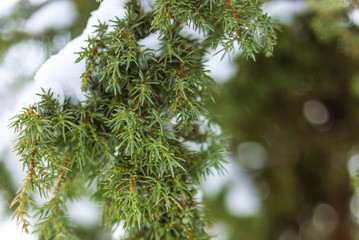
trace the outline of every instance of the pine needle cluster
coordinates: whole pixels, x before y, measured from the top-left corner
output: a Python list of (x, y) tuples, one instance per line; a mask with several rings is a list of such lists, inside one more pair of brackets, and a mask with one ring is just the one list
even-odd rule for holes
[[(102, 223), (111, 229), (122, 222), (126, 232), (125, 239), (211, 239), (206, 229), (209, 223), (196, 196), (199, 179), (209, 174), (214, 170), (222, 172), (223, 154), (225, 150), (225, 139), (218, 134), (205, 106), (206, 101), (213, 101), (212, 95), (216, 93), (216, 83), (206, 74), (203, 57), (209, 48), (222, 45), (225, 54), (236, 46), (242, 49), (244, 56), (254, 58), (254, 54), (262, 51), (269, 56), (275, 43), (275, 22), (262, 12), (259, 6), (251, 1), (215, 0), (183, 0), (156, 0), (153, 12), (144, 14), (137, 0), (127, 3), (127, 16), (123, 19), (114, 19), (111, 24), (99, 23), (94, 34), (88, 38), (88, 46), (80, 51), (78, 61), (86, 60), (86, 70), (83, 74), (83, 89), (87, 99), (74, 105), (69, 98), (61, 105), (50, 90), (39, 94), (42, 101), (23, 109), (10, 126), (19, 134), (16, 149), (27, 172), (27, 177), (12, 205), (17, 207), (14, 215), (25, 231), (29, 231), (30, 208), (34, 213), (37, 220), (35, 230), (41, 239), (77, 239), (72, 230), (66, 207), (67, 202), (79, 198), (85, 186), (96, 186), (92, 198), (103, 208)], [(160, 48), (156, 49), (145, 49), (139, 44), (140, 40), (155, 32), (159, 33)], [(203, 40), (182, 36), (180, 32), (187, 24), (206, 35)], [(33, 200), (35, 194), (47, 200), (44, 204), (36, 204)], [(188, 143), (200, 147), (196, 151), (188, 147)]]

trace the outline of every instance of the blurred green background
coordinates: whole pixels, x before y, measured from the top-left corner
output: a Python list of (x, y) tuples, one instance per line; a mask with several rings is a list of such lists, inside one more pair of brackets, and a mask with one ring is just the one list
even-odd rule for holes
[[(256, 62), (238, 57), (234, 58), (235, 73), (228, 79), (219, 83), (220, 93), (215, 104), (209, 106), (214, 117), (230, 140), (230, 151), (228, 157), (228, 176), (212, 176), (203, 185), (203, 198), (209, 212), (215, 219), (213, 233), (221, 240), (345, 240), (357, 239), (358, 231), (359, 198), (356, 192), (356, 175), (359, 161), (359, 11), (355, 1), (320, 0), (315, 2), (289, 1), (274, 1), (266, 3), (264, 9), (274, 16), (280, 18), (281, 28), (273, 57), (269, 58), (258, 55)], [(75, 20), (70, 24), (59, 27), (48, 27), (41, 31), (32, 31), (26, 28), (26, 23), (40, 9), (51, 3), (62, 1), (28, 0), (19, 0), (7, 11), (0, 12), (0, 78), (3, 88), (0, 92), (0, 136), (0, 186), (1, 212), (0, 220), (7, 221), (12, 214), (8, 207), (19, 185), (21, 166), (14, 163), (16, 159), (11, 152), (11, 143), (14, 138), (7, 129), (8, 119), (13, 113), (13, 103), (22, 97), (24, 89), (33, 82), (33, 75), (41, 63), (27, 71), (23, 68), (28, 63), (23, 61), (31, 47), (38, 46), (38, 53), (32, 55), (34, 59), (26, 60), (32, 62), (39, 58), (43, 61), (58, 51), (69, 41), (81, 33), (92, 10), (96, 9), (98, 5), (95, 0), (69, 0), (76, 12)], [(72, 216), (80, 238), (87, 240), (97, 240), (113, 239), (113, 235), (100, 228), (97, 212), (92, 224), (80, 221), (88, 216), (84, 211)], [(14, 237), (9, 235), (6, 240), (30, 239), (29, 236)], [(79, 204), (68, 209), (80, 208)]]

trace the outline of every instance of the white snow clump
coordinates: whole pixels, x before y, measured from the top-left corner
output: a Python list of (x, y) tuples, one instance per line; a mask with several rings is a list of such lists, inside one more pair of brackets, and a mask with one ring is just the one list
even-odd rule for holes
[[(78, 57), (77, 52), (81, 51), (81, 47), (85, 47), (87, 44), (85, 41), (90, 34), (91, 36), (95, 29), (95, 25), (98, 25), (99, 21), (103, 23), (106, 22), (108, 23), (110, 19), (115, 19), (115, 17), (124, 18), (126, 13), (125, 6), (127, 0), (104, 0), (101, 4), (98, 10), (92, 12), (85, 29), (81, 35), (71, 41), (58, 53), (46, 61), (37, 72), (35, 76), (37, 91), (41, 93), (41, 87), (46, 91), (51, 88), (51, 90), (54, 94), (54, 97), (59, 99), (60, 104), (64, 103), (65, 98), (71, 98), (71, 102), (74, 103), (85, 100), (86, 98), (84, 94), (81, 90), (82, 83), (81, 78), (82, 73), (85, 71), (85, 61), (83, 60), (76, 64), (75, 61)], [(37, 98), (33, 100), (38, 100)]]
[(0, 18), (10, 16), (8, 15), (12, 14), (15, 8), (15, 7), (19, 0), (3, 0), (1, 1), (0, 2)]
[(204, 38), (205, 40), (205, 33), (201, 31), (200, 33), (199, 29), (195, 29), (194, 24), (190, 23), (188, 23), (180, 30), (179, 34), (182, 36), (191, 40), (199, 40), (199, 42), (203, 42)]
[(141, 3), (141, 7), (144, 12), (144, 13), (148, 13), (152, 11), (153, 9), (153, 5), (155, 1), (156, 0), (142, 0)]
[(222, 57), (224, 52), (223, 50), (223, 46), (216, 47), (218, 48), (216, 49), (210, 49), (204, 57), (206, 61), (205, 66), (205, 70), (209, 71), (206, 73), (216, 81), (220, 83), (222, 83), (229, 80), (230, 78), (234, 76), (237, 70), (236, 66), (232, 63), (232, 59), (236, 59), (235, 58), (240, 52), (238, 43), (235, 43), (234, 50), (235, 51), (229, 52), (228, 51), (224, 57)]
[[(138, 41), (138, 44), (141, 45), (141, 50), (150, 49), (159, 50), (161, 46), (160, 45), (161, 41), (159, 39), (160, 36), (159, 31), (155, 31), (157, 32), (151, 33), (146, 37)], [(158, 56), (160, 55), (160, 52), (158, 50), (155, 55)]]
[(33, 34), (39, 34), (48, 30), (60, 30), (65, 29), (71, 26), (78, 17), (78, 13), (75, 5), (72, 1), (66, 0), (62, 0), (58, 1), (53, 1), (45, 5), (31, 15), (30, 19), (26, 23), (24, 31)]

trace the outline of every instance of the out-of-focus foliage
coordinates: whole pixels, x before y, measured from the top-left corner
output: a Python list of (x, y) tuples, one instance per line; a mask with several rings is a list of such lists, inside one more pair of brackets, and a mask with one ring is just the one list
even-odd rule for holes
[[(15, 7), (10, 14), (0, 18), (0, 30), (1, 34), (0, 41), (0, 53), (4, 53), (10, 46), (25, 40), (33, 39), (34, 40), (39, 41), (49, 47), (49, 52), (52, 53), (52, 47), (53, 41), (55, 36), (58, 32), (54, 30), (48, 30), (40, 34), (36, 34), (36, 35), (22, 31), (21, 32), (22, 26), (30, 16), (42, 7), (51, 2), (56, 2), (56, 0), (48, 1), (41, 1), (44, 2), (40, 4), (36, 4), (36, 1), (24, 0), (19, 0)], [(94, 1), (80, 0), (72, 0), (75, 4), (77, 8), (78, 13), (78, 17), (71, 27), (62, 31), (64, 32), (68, 32), (71, 34), (71, 38), (73, 38), (80, 34), (83, 30), (91, 11), (97, 8), (98, 4)]]
[[(357, 146), (359, 142), (359, 94), (358, 89), (359, 63), (343, 49), (341, 36), (332, 36), (330, 41), (323, 41), (316, 28), (311, 28), (319, 16), (308, 15), (296, 20), (290, 27), (283, 27), (282, 32), (278, 37), (279, 44), (275, 49), (273, 58), (258, 57), (256, 62), (238, 61), (238, 74), (222, 88), (222, 97), (218, 99), (214, 109), (224, 130), (232, 134), (232, 149), (242, 167), (246, 169), (255, 183), (262, 206), (257, 216), (239, 218), (233, 216), (223, 208), (217, 208), (216, 215), (231, 226), (233, 239), (259, 240), (274, 239), (287, 240), (295, 239), (312, 240), (331, 239), (339, 240), (354, 239), (357, 230), (357, 226), (350, 208), (353, 192), (347, 167), (348, 159), (358, 151)], [(254, 142), (261, 145), (265, 150), (265, 157), (258, 159), (248, 157), (254, 149), (241, 147), (246, 142)], [(218, 201), (223, 204), (223, 197), (208, 202), (218, 205)]]
[(353, 57), (359, 60), (359, 34), (357, 26), (353, 24), (349, 16), (351, 16), (354, 21), (358, 21), (358, 2), (356, 1), (321, 0), (317, 1), (307, 1), (308, 6), (311, 11), (315, 13), (309, 24), (314, 31), (315, 35), (323, 42), (329, 43), (335, 40), (340, 47), (340, 48)]

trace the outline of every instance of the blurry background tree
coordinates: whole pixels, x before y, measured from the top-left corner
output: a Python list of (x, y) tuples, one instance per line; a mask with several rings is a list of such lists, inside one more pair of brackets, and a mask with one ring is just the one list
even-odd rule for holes
[[(228, 82), (223, 83), (221, 96), (212, 108), (224, 131), (230, 133), (232, 138), (230, 164), (238, 163), (240, 167), (237, 173), (231, 169), (226, 181), (216, 177), (216, 183), (223, 182), (216, 194), (212, 194), (205, 185), (204, 197), (209, 206), (215, 206), (212, 211), (222, 232), (218, 239), (227, 239), (265, 240), (269, 239), (290, 240), (303, 239), (314, 240), (329, 239), (338, 240), (355, 239), (357, 232), (358, 197), (354, 193), (350, 177), (354, 178), (359, 161), (358, 148), (359, 112), (358, 108), (359, 96), (359, 47), (357, 22), (359, 13), (354, 2), (345, 2), (322, 0), (307, 5), (300, 1), (290, 2), (271, 2), (266, 5), (268, 11), (281, 11), (287, 15), (292, 6), (296, 10), (303, 10), (307, 13), (291, 22), (285, 21), (272, 58), (258, 57), (256, 62), (236, 59), (237, 72)], [(98, 6), (95, 1), (83, 0), (66, 1), (20, 0), (9, 10), (0, 12), (0, 76), (2, 87), (0, 91), (0, 134), (0, 195), (5, 209), (14, 195), (22, 176), (13, 177), (11, 171), (22, 172), (8, 151), (12, 137), (6, 129), (7, 119), (12, 115), (16, 94), (22, 93), (21, 86), (31, 82), (32, 77), (38, 67), (47, 57), (60, 49), (66, 42), (80, 34), (89, 16), (89, 12)], [(59, 15), (54, 17), (54, 22), (47, 20), (40, 29), (31, 29), (30, 21), (36, 21), (36, 13), (60, 2), (65, 4), (55, 6)], [(111, 239), (101, 230), (90, 226), (90, 229), (78, 228), (80, 239)], [(238, 187), (238, 180), (252, 187), (248, 192), (256, 192), (246, 205), (243, 194), (233, 194), (233, 189)], [(62, 18), (60, 8), (66, 9), (63, 14), (73, 20), (58, 24)], [(234, 211), (232, 205), (243, 204), (243, 210)], [(240, 174), (248, 177), (239, 177), (234, 174)]]
[[(230, 239), (263, 240), (267, 239), (292, 240), (356, 239), (357, 231), (358, 198), (354, 195), (350, 177), (355, 177), (358, 165), (359, 118), (359, 70), (357, 40), (358, 27), (353, 23), (358, 10), (353, 10), (353, 5), (325, 5), (323, 1), (306, 14), (298, 18), (291, 25), (283, 26), (273, 58), (260, 57), (254, 62), (237, 59), (238, 70), (236, 75), (222, 86), (221, 96), (213, 108), (223, 129), (232, 135), (232, 150), (234, 157), (253, 181), (260, 201), (260, 206), (256, 214), (249, 217), (235, 216), (224, 207), (216, 208), (216, 215), (227, 223), (227, 228), (232, 233)], [(221, 196), (207, 199), (210, 204), (218, 206), (218, 201), (225, 205), (228, 190), (223, 188)]]

